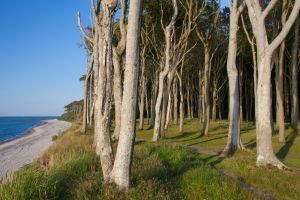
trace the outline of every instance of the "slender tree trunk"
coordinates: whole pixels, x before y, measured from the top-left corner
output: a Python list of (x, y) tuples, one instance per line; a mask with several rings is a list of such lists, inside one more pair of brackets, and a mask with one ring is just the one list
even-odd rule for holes
[(202, 113), (203, 108), (202, 105), (202, 75), (201, 75), (202, 73), (200, 68), (198, 76), (199, 77), (198, 84), (198, 90), (199, 88), (198, 97), (198, 116), (201, 123), (202, 121), (203, 116)]
[(179, 86), (180, 102), (180, 120), (179, 125), (180, 123), (179, 130), (182, 133), (184, 130), (184, 96), (183, 91), (182, 76), (182, 72), (180, 76), (178, 76), (179, 82)]
[(294, 129), (297, 129), (299, 124), (299, 111), (298, 82), (298, 60), (297, 55), (298, 57), (299, 39), (299, 29), (300, 19), (298, 14), (294, 29), (294, 40), (292, 50), (292, 54), (291, 73), (291, 79), (292, 77), (291, 84), (291, 106), (292, 104), (291, 113), (291, 119), (292, 125)]
[(141, 66), (141, 86), (140, 91), (141, 89), (140, 104), (140, 116), (139, 125), (139, 129), (143, 130), (144, 126), (144, 118), (145, 102), (145, 89), (146, 91), (145, 84), (145, 53), (145, 49), (143, 49), (142, 56), (141, 61), (142, 59)]
[(239, 107), (240, 115), (240, 122), (243, 122), (243, 97), (242, 93), (243, 81), (243, 73), (242, 66), (243, 68), (242, 64), (241, 64), (239, 72), (239, 97), (240, 101), (239, 103), (240, 109)]
[[(284, 67), (285, 47), (285, 41), (283, 41), (280, 46), (279, 49), (279, 54), (278, 63), (276, 66), (276, 77), (275, 81), (276, 83), (276, 118), (277, 124), (279, 128), (279, 142), (285, 143), (285, 137), (284, 112), (284, 99), (283, 80), (284, 82), (283, 75)], [(282, 9), (282, 13), (283, 11), (281, 18), (282, 25), (283, 27), (286, 22), (287, 12), (287, 1), (283, 0)]]
[(210, 81), (210, 51), (208, 47), (206, 45), (204, 49), (205, 53), (205, 58), (204, 77), (204, 92), (205, 90), (204, 97), (204, 122), (201, 134), (207, 136), (208, 134), (208, 130), (210, 122), (210, 89), (209, 85)]
[(237, 5), (235, 1), (234, 6), (230, 8), (230, 22), (229, 45), (228, 50), (227, 67), (227, 71), (229, 83), (229, 126), (227, 144), (225, 148), (222, 153), (224, 155), (232, 155), (236, 150), (239, 146), (240, 140), (240, 113), (239, 108), (240, 110), (239, 93), (239, 75), (238, 70), (236, 66), (237, 48), (237, 38), (238, 24), (239, 16), (237, 12)]
[(113, 47), (113, 64), (114, 68), (113, 87), (114, 96), (115, 110), (115, 127), (114, 132), (112, 138), (113, 140), (117, 140), (119, 136), (120, 131), (121, 117), (122, 92), (122, 64), (123, 58), (122, 60), (125, 51), (126, 45), (126, 34), (127, 34), (125, 22), (127, 7), (127, 0), (121, 0), (121, 14), (119, 22), (119, 26), (121, 35), (121, 37), (118, 43), (117, 47)]
[(120, 131), (119, 142), (116, 153), (116, 157), (112, 172), (111, 173), (111, 180), (118, 186), (120, 190), (128, 191), (130, 184), (130, 180), (132, 157), (135, 138), (136, 128), (135, 124), (136, 120), (137, 86), (138, 88), (139, 60), (139, 41), (141, 21), (142, 7), (142, 0), (131, 0), (129, 10), (128, 24), (126, 59), (126, 63), (124, 77), (124, 87), (122, 103), (121, 124)]
[(165, 33), (164, 31), (165, 37), (166, 46), (165, 49), (165, 64), (162, 72), (160, 72), (159, 77), (159, 86), (156, 104), (155, 109), (155, 119), (154, 132), (153, 136), (152, 141), (156, 142), (160, 138), (162, 133), (159, 131), (163, 130), (161, 127), (161, 121), (162, 115), (161, 111), (163, 96), (165, 83), (165, 79), (169, 72), (170, 67), (171, 53), (171, 39), (172, 35), (171, 35), (174, 24), (178, 13), (177, 2), (176, 0), (173, 0), (173, 4), (174, 12), (171, 21), (167, 27), (165, 29)]
[(167, 108), (169, 100), (169, 93), (168, 88), (166, 82), (165, 82), (163, 94), (162, 110), (161, 113), (161, 120), (160, 124), (161, 123), (160, 127), (161, 131), (160, 129), (161, 137), (163, 137), (164, 139), (165, 135), (165, 131), (164, 129), (166, 124), (167, 112)]
[(150, 122), (149, 107), (149, 102), (148, 93), (146, 90), (145, 94), (146, 104), (146, 109), (147, 123), (149, 126)]
[(191, 105), (191, 117), (193, 120), (194, 116), (194, 101), (193, 94), (190, 99)]
[(119, 56), (116, 49), (114, 47), (113, 50), (113, 61), (114, 71), (113, 84), (114, 82), (113, 89), (114, 95), (115, 115), (115, 127), (114, 131), (113, 136), (112, 135), (113, 140), (117, 140), (119, 136), (120, 131), (121, 117), (121, 113), (122, 93), (122, 85), (121, 68), (122, 70), (121, 63), (121, 56)]
[(172, 103), (171, 95), (171, 91), (169, 94), (168, 100), (169, 99), (167, 106), (166, 117), (166, 122), (164, 128), (167, 129), (168, 127), (171, 115), (171, 101)]
[(88, 116), (89, 116), (88, 111), (89, 105), (89, 82), (92, 70), (93, 70), (93, 60), (88, 68), (85, 79), (84, 88), (84, 98), (83, 115), (83, 119), (81, 132), (84, 133), (86, 133), (87, 125), (89, 121)]
[(190, 122), (191, 118), (191, 112), (190, 99), (190, 95), (189, 82), (188, 83), (187, 88), (186, 92), (187, 90), (187, 98), (186, 96), (187, 103), (187, 109), (188, 119)]
[(155, 82), (157, 82), (156, 80), (152, 86), (151, 93), (151, 113), (150, 128), (154, 127), (155, 119), (155, 105), (157, 93), (157, 83)]
[(217, 105), (217, 89), (214, 85), (213, 90), (213, 98), (212, 113), (212, 121), (215, 122), (216, 120)]
[(173, 91), (174, 107), (173, 106), (174, 110), (173, 112), (174, 114), (174, 124), (178, 124), (178, 89), (177, 80), (178, 80), (176, 77), (173, 83)]

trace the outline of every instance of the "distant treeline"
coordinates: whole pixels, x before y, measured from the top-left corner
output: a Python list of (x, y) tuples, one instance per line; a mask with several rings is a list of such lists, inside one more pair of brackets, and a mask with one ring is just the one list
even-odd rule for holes
[(60, 120), (72, 122), (80, 120), (82, 118), (83, 106), (83, 100), (78, 100), (80, 101), (74, 101), (65, 106), (65, 111), (63, 115), (59, 118)]

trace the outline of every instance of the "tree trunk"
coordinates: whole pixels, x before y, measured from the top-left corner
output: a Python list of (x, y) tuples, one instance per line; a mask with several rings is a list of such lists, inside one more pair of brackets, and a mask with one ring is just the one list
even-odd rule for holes
[(141, 86), (140, 91), (141, 89), (140, 104), (140, 116), (139, 125), (139, 129), (143, 130), (144, 126), (144, 118), (145, 102), (145, 71), (145, 57), (144, 59), (145, 53), (145, 49), (143, 49), (141, 63)]
[(137, 86), (138, 88), (139, 62), (139, 42), (141, 21), (142, 7), (142, 0), (131, 0), (129, 9), (128, 24), (126, 59), (126, 63), (124, 75), (124, 87), (122, 103), (121, 123), (119, 141), (116, 153), (116, 157), (112, 172), (111, 173), (111, 180), (117, 185), (120, 190), (124, 191), (128, 191), (130, 184), (130, 180), (132, 157), (135, 138), (136, 128), (135, 124), (136, 120)]
[(241, 64), (239, 72), (239, 80), (238, 78), (239, 82), (238, 80), (239, 84), (239, 100), (240, 100), (239, 104), (240, 108), (239, 107), (240, 115), (240, 122), (243, 122), (243, 98), (242, 94), (243, 80), (243, 71), (242, 66), (243, 68), (242, 64)]
[(201, 75), (202, 73), (200, 68), (198, 76), (199, 77), (198, 84), (198, 90), (199, 88), (198, 97), (198, 116), (201, 123), (202, 121), (203, 116), (202, 113), (203, 108), (202, 105), (202, 77)]
[[(279, 142), (285, 143), (285, 139), (284, 110), (284, 99), (283, 80), (284, 82), (283, 75), (284, 67), (285, 47), (285, 41), (283, 41), (280, 46), (279, 50), (279, 54), (278, 63), (275, 70), (276, 72), (276, 77), (275, 81), (276, 85), (276, 118), (277, 124), (279, 128)], [(287, 1), (283, 0), (282, 9), (282, 14), (281, 19), (282, 25), (283, 27), (286, 22), (287, 12)]]
[(183, 91), (182, 78), (182, 72), (180, 76), (181, 76), (180, 78), (178, 75), (179, 82), (179, 86), (180, 102), (180, 120), (179, 125), (180, 123), (179, 130), (182, 133), (184, 130), (184, 96)]
[(108, 181), (109, 175), (113, 166), (113, 153), (111, 144), (110, 131), (111, 120), (110, 117), (111, 106), (112, 78), (111, 80), (112, 72), (112, 34), (113, 14), (111, 13), (110, 6), (107, 1), (103, 1), (102, 4), (101, 32), (100, 33), (98, 46), (99, 48), (99, 64), (98, 87), (98, 102), (97, 119), (95, 123), (95, 133), (97, 136), (96, 148), (96, 152), (100, 157), (101, 165), (104, 179), (104, 183)]
[(122, 93), (122, 85), (121, 68), (122, 70), (121, 63), (122, 62), (121, 59), (122, 57), (118, 55), (116, 48), (113, 48), (113, 61), (114, 71), (113, 84), (114, 82), (113, 89), (114, 95), (115, 115), (115, 127), (114, 132), (112, 138), (113, 140), (117, 140), (119, 136), (120, 131), (121, 117), (121, 113)]
[(156, 80), (152, 86), (151, 91), (151, 106), (150, 111), (151, 113), (150, 128), (154, 127), (155, 119), (155, 105), (157, 93), (157, 83), (155, 82), (157, 82)]
[(146, 104), (146, 109), (147, 123), (149, 126), (150, 122), (149, 107), (149, 102), (148, 93), (146, 90), (145, 94)]
[(271, 104), (272, 106), (271, 95), (271, 56), (261, 56), (258, 63), (258, 77), (257, 100), (257, 115), (256, 113), (257, 121), (256, 125), (257, 137), (257, 166), (265, 166), (269, 164), (276, 166), (279, 168), (285, 167), (276, 157), (273, 150), (272, 141), (272, 109)]
[(115, 127), (114, 132), (112, 138), (113, 140), (117, 140), (119, 136), (120, 131), (121, 117), (122, 92), (122, 64), (123, 58), (122, 60), (126, 47), (126, 34), (127, 34), (125, 22), (127, 7), (127, 0), (121, 0), (121, 14), (119, 22), (119, 26), (121, 35), (121, 37), (117, 45), (117, 47), (113, 47), (113, 56), (114, 76), (113, 85), (115, 109)]
[(274, 52), (286, 37), (290, 30), (298, 15), (300, 7), (300, 1), (296, 1), (289, 17), (278, 36), (269, 44), (267, 40), (267, 32), (265, 26), (265, 19), (271, 10), (274, 4), (269, 4), (266, 10), (262, 13), (260, 5), (255, 4), (255, 7), (251, 0), (245, 0), (247, 5), (253, 32), (255, 36), (257, 45), (258, 76), (257, 93), (257, 104), (256, 115), (257, 119), (256, 126), (257, 148), (257, 159), (256, 166), (262, 166), (273, 165), (280, 169), (282, 169), (286, 167), (282, 162), (277, 159), (274, 153), (272, 145), (272, 116), (271, 83), (271, 69), (272, 61), (271, 63), (272, 56)]
[(86, 133), (87, 123), (88, 125), (89, 119), (88, 121), (89, 116), (88, 112), (89, 102), (89, 82), (92, 70), (93, 70), (93, 60), (88, 68), (85, 79), (84, 86), (84, 97), (83, 114), (83, 119), (81, 132), (84, 133)]
[(165, 49), (165, 64), (162, 72), (160, 72), (159, 77), (159, 86), (156, 104), (155, 109), (155, 119), (154, 132), (153, 136), (152, 141), (156, 142), (161, 137), (161, 133), (160, 131), (162, 130), (161, 125), (161, 121), (162, 115), (161, 111), (162, 103), (163, 96), (165, 83), (164, 84), (165, 78), (169, 72), (170, 67), (171, 55), (171, 39), (172, 35), (171, 35), (174, 24), (178, 13), (177, 2), (176, 0), (173, 0), (173, 6), (174, 12), (171, 21), (165, 29), (165, 33), (164, 31), (165, 37), (166, 46)]
[(238, 24), (239, 16), (237, 12), (237, 5), (230, 8), (230, 22), (229, 45), (228, 50), (227, 67), (227, 71), (229, 83), (229, 126), (227, 144), (225, 148), (222, 153), (224, 155), (232, 155), (237, 149), (240, 142), (240, 108), (239, 103), (240, 105), (239, 98), (239, 75), (238, 70), (236, 66), (237, 48), (237, 38)]
[(191, 118), (191, 112), (190, 99), (190, 95), (189, 82), (188, 83), (187, 88), (186, 92), (187, 90), (187, 95), (186, 99), (187, 103), (187, 109), (188, 119), (190, 122)]
[(217, 105), (217, 89), (214, 85), (213, 92), (213, 98), (212, 113), (212, 121), (215, 122), (216, 120)]
[(171, 116), (171, 103), (172, 101), (171, 96), (171, 92), (169, 92), (169, 97), (168, 98), (169, 100), (168, 101), (166, 115), (166, 122), (164, 128), (167, 129), (168, 127)]
[(210, 81), (210, 54), (209, 49), (206, 45), (204, 49), (205, 53), (205, 57), (204, 76), (204, 92), (205, 90), (204, 97), (204, 122), (201, 134), (207, 136), (208, 134), (208, 130), (210, 122), (210, 89), (209, 85)]
[(178, 80), (176, 77), (173, 83), (173, 93), (174, 105), (173, 109), (174, 107), (173, 115), (174, 113), (174, 124), (178, 124), (178, 89), (177, 80)]
[(291, 119), (292, 125), (294, 129), (297, 129), (299, 124), (299, 111), (298, 82), (298, 60), (297, 55), (298, 57), (299, 39), (299, 33), (300, 19), (298, 14), (294, 29), (294, 40), (292, 50), (292, 54), (291, 73), (292, 78), (291, 83), (291, 106), (292, 104), (291, 111)]

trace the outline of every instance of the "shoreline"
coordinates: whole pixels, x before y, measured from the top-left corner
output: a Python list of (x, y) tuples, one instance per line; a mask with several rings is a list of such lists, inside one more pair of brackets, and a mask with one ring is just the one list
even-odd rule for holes
[(14, 171), (18, 170), (25, 165), (32, 163), (34, 160), (40, 156), (53, 144), (52, 137), (56, 135), (60, 134), (65, 131), (71, 127), (71, 123), (63, 121), (60, 121), (56, 119), (50, 120), (43, 120), (43, 124), (32, 128), (25, 133), (18, 137), (0, 144), (0, 179), (6, 180), (10, 179)]
[[(3, 144), (5, 144), (18, 139), (24, 137), (28, 136), (34, 133), (34, 129), (40, 126), (42, 126), (48, 123), (47, 121), (49, 120), (41, 120), (40, 122), (42, 123), (38, 125), (36, 125), (28, 129), (23, 133), (13, 138), (1, 141), (0, 142), (0, 147)], [(56, 119), (50, 119), (53, 120), (58, 120)]]

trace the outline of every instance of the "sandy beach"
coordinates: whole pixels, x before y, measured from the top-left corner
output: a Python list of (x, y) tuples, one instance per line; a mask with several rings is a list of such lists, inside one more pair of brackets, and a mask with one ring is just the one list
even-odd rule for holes
[(67, 122), (56, 120), (44, 120), (45, 124), (31, 129), (29, 133), (25, 135), (14, 140), (9, 141), (2, 144), (0, 144), (0, 178), (6, 179), (15, 171), (23, 166), (32, 162), (36, 158), (40, 156), (52, 143), (52, 136), (57, 135), (69, 128), (72, 124)]

